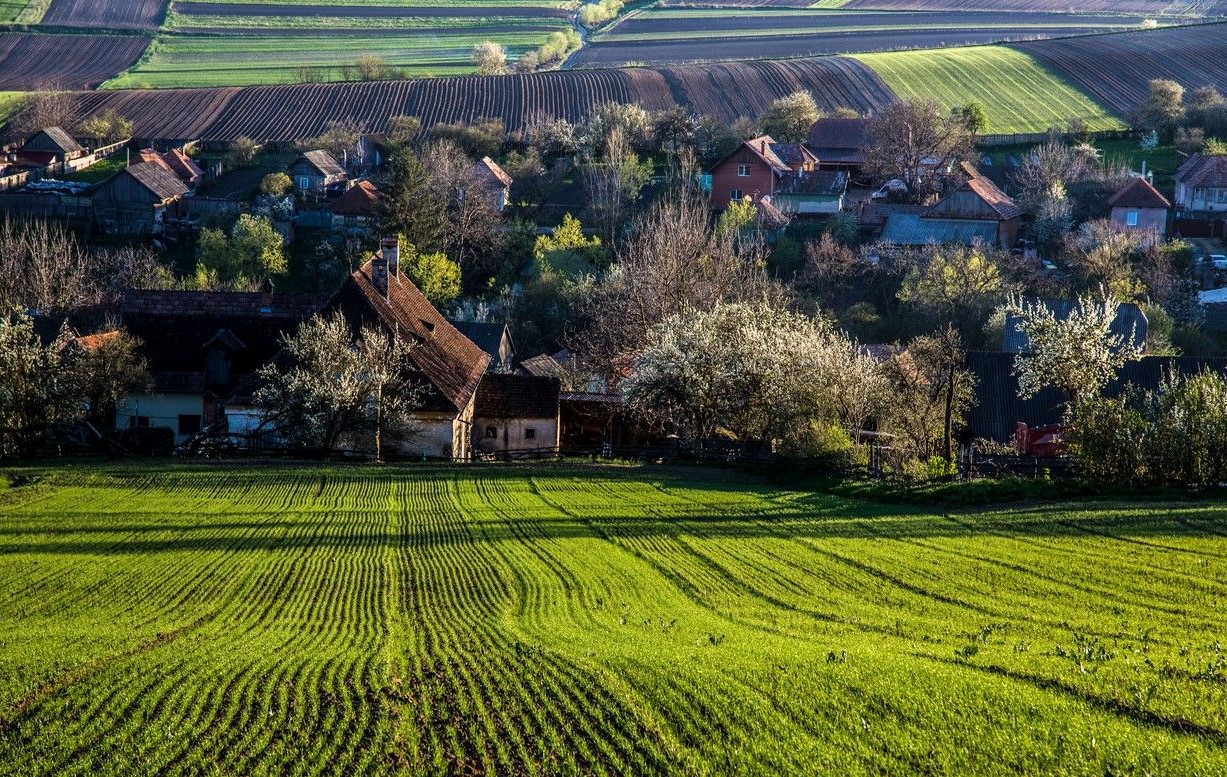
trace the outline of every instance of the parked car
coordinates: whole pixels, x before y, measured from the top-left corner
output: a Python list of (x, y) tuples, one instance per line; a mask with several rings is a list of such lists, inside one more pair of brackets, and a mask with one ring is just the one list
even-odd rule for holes
[(1221, 254), (1210, 254), (1209, 260), (1216, 270), (1227, 270), (1227, 255)]

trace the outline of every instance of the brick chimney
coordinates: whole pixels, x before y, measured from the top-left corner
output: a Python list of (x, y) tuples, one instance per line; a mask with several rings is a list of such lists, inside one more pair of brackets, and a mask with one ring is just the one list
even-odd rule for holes
[(386, 260), (388, 276), (399, 281), (399, 238), (396, 236), (381, 238), (381, 252)]

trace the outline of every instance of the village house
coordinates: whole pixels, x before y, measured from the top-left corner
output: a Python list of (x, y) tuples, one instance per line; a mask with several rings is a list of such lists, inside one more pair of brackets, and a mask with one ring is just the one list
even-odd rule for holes
[(340, 197), (328, 205), (333, 229), (355, 232), (366, 233), (378, 214), (379, 192), (376, 186), (369, 181), (363, 180), (354, 184)]
[(331, 154), (323, 150), (311, 150), (303, 153), (289, 166), (288, 173), (297, 189), (301, 192), (323, 195), (337, 189), (347, 178), (347, 173)]
[(840, 170), (854, 176), (866, 162), (865, 149), (867, 138), (868, 120), (861, 118), (821, 118), (811, 127), (806, 143), (808, 150), (818, 159), (818, 170)]
[(980, 244), (996, 246), (1008, 250), (1017, 243), (1022, 214), (1021, 208), (993, 182), (968, 165), (964, 167), (965, 176), (962, 183), (931, 206), (905, 206), (897, 208), (880, 208), (886, 212), (880, 238), (881, 242), (898, 246), (918, 246), (932, 244)]
[(1175, 205), (1179, 211), (1190, 212), (1227, 211), (1227, 155), (1193, 154), (1178, 169), (1175, 175)]
[(162, 165), (151, 162), (141, 162), (124, 168), (96, 186), (92, 195), (95, 217), (102, 228), (110, 234), (139, 235), (161, 234), (165, 213), (190, 191), (188, 185)]
[[(466, 190), (488, 198), (492, 206), (500, 212), (505, 210), (510, 203), (510, 190), (513, 183), (512, 177), (499, 165), (487, 156), (472, 165), (469, 172), (470, 188)], [(462, 191), (461, 196), (466, 194)]]
[(410, 359), (421, 378), (426, 391), (421, 406), (414, 414), (415, 432), (409, 439), (385, 442), (385, 450), (412, 457), (468, 460), (472, 449), (475, 402), (478, 386), (487, 370), (490, 357), (461, 333), (435, 308), (400, 269), (397, 238), (386, 238), (373, 257), (349, 277), (326, 308), (341, 311), (355, 332), (363, 325), (373, 325), (411, 344)]
[(154, 149), (150, 148), (139, 151), (141, 161), (157, 165), (176, 177), (186, 185), (189, 189), (194, 191), (203, 180), (203, 170), (186, 154), (180, 148), (173, 148), (165, 152), (159, 152)]
[(560, 383), (557, 378), (495, 373), (484, 377), (478, 389), (475, 414), (476, 429), (475, 446), (477, 454), (517, 456), (532, 455), (545, 451), (556, 452), (560, 441), (559, 413), (560, 409)]
[(711, 168), (710, 177), (711, 207), (722, 211), (732, 202), (740, 201), (748, 197), (752, 201), (757, 202), (764, 198), (774, 199), (778, 191), (787, 188), (790, 177), (812, 174), (817, 168), (818, 159), (801, 144), (778, 143), (769, 136), (764, 135), (744, 142), (735, 150)]
[(1144, 233), (1154, 240), (1160, 240), (1166, 235), (1168, 215), (1171, 204), (1145, 177), (1135, 177), (1109, 198), (1110, 216), (1111, 222), (1122, 229)]

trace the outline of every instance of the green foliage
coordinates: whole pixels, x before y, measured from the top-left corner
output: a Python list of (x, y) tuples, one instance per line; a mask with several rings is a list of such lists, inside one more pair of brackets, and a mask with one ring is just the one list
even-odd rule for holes
[(585, 27), (594, 28), (617, 17), (625, 5), (624, 0), (597, 0), (597, 2), (585, 4), (581, 8), (579, 14), (580, 21)]
[(607, 253), (603, 250), (600, 238), (596, 236), (587, 237), (579, 220), (568, 212), (559, 226), (555, 227), (549, 235), (541, 235), (536, 238), (533, 249), (533, 256), (542, 269), (567, 277), (574, 278), (599, 272), (604, 269), (607, 262)]
[(763, 133), (780, 142), (802, 142), (807, 138), (811, 127), (822, 115), (813, 96), (809, 91), (798, 91), (789, 95), (776, 99), (758, 121)]
[(267, 218), (241, 214), (228, 234), (219, 229), (207, 228), (201, 232), (196, 252), (198, 275), (214, 276), (222, 281), (240, 283), (258, 281), (271, 276), (285, 274), (288, 263), (283, 248), (284, 240)]
[(30, 455), (36, 452), (45, 433), (55, 424), (75, 417), (80, 411), (79, 387), (71, 356), (65, 349), (66, 343), (58, 341), (44, 345), (36, 334), (32, 317), (19, 311), (0, 315), (0, 457), (16, 455)]
[(260, 191), (262, 194), (279, 197), (285, 196), (292, 188), (293, 182), (287, 173), (278, 171), (267, 174), (262, 179), (260, 185)]
[(406, 245), (401, 254), (401, 269), (408, 274), (414, 283), (428, 300), (437, 307), (445, 307), (457, 298), (461, 291), (461, 269), (458, 263), (451, 260), (443, 253), (420, 253), (411, 245)]
[(424, 251), (433, 252), (442, 249), (444, 240), (444, 229), (447, 223), (446, 202), (436, 195), (430, 173), (417, 155), (407, 148), (401, 147), (390, 155), (385, 176), (379, 187), (382, 195), (379, 201), (379, 228), (383, 234), (399, 234), (409, 243)]
[[(1222, 764), (1222, 613), (1213, 593), (1226, 575), (1221, 504), (1048, 504), (1062, 484), (995, 482), (970, 486), (1030, 502), (974, 511), (887, 506), (750, 479), (732, 469), (550, 465), (542, 467), (89, 465), (13, 473), (38, 481), (0, 498), (5, 553), (0, 601), (4, 646), (0, 763), (15, 774), (173, 772), (286, 774), (304, 770), (420, 774), (470, 770), (502, 774), (1217, 774)], [(922, 496), (965, 483), (907, 489)], [(862, 490), (875, 497), (888, 487), (874, 482)]]
[(1201, 152), (1206, 155), (1222, 156), (1227, 155), (1227, 142), (1217, 138), (1207, 138), (1204, 143)]
[(729, 203), (718, 219), (716, 230), (718, 234), (735, 236), (744, 230), (752, 228), (755, 224), (757, 219), (757, 210), (755, 204), (747, 199)]
[(982, 135), (989, 128), (988, 114), (986, 109), (982, 103), (974, 101), (961, 106), (956, 109), (967, 129), (972, 135)]

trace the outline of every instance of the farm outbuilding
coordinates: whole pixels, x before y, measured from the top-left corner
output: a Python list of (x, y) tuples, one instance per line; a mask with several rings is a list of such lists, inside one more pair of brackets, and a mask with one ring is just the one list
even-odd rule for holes
[(19, 152), (19, 156), (34, 154), (52, 154), (56, 162), (68, 161), (85, 155), (88, 151), (61, 127), (54, 126), (42, 129), (23, 144)]
[(475, 415), (476, 436), (473, 443), (477, 454), (492, 454), (525, 455), (557, 449), (560, 441), (559, 434), (560, 382), (557, 378), (495, 373), (485, 375), (478, 388)]
[(165, 212), (189, 192), (189, 187), (162, 165), (149, 162), (140, 162), (117, 172), (94, 189), (93, 200), (96, 220), (110, 234), (149, 235), (161, 233)]

